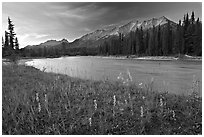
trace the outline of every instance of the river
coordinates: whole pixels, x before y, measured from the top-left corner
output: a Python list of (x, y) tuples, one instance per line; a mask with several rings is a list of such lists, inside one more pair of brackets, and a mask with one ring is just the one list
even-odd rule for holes
[[(25, 63), (28, 65), (33, 66), (39, 69), (47, 72), (51, 72), (69, 75), (69, 76), (73, 77), (77, 77), (82, 79), (101, 80), (120, 81), (124, 82), (127, 79), (135, 83), (139, 86), (143, 86), (152, 82), (154, 90), (163, 91), (167, 91), (172, 93), (181, 94), (190, 94), (192, 91), (192, 87), (197, 88), (201, 96), (202, 87), (201, 89), (202, 83), (202, 61), (175, 61), (177, 60), (169, 61), (154, 61), (148, 60), (126, 59), (118, 59), (97, 57), (85, 56), (78, 56), (74, 57), (65, 57), (49, 59), (34, 59)], [(198, 86), (194, 83), (196, 81), (198, 82)]]

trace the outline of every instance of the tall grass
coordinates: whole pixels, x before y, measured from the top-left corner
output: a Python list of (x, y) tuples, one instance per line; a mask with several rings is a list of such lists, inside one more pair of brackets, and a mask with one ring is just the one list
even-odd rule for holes
[(31, 67), (11, 65), (3, 66), (2, 99), (2, 133), (7, 134), (89, 134), (145, 134), (202, 134), (202, 98), (198, 96), (194, 93), (188, 96), (180, 95), (176, 95), (168, 93), (161, 93), (154, 91), (154, 89), (148, 86), (144, 87), (138, 86), (131, 82), (131, 75), (129, 74), (129, 81), (125, 80), (125, 83), (120, 81), (116, 82), (82, 80), (62, 75), (42, 72), (36, 69)]

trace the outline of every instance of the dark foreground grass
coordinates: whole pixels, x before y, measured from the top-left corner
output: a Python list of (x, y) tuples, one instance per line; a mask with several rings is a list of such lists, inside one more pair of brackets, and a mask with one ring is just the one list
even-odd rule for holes
[(126, 86), (118, 82), (114, 83), (108, 82), (96, 82), (77, 79), (62, 75), (42, 72), (32, 67), (9, 65), (3, 66), (2, 101), (2, 134), (102, 134), (100, 135), (107, 134), (202, 134), (202, 99), (195, 94), (189, 96), (177, 95), (166, 93), (160, 93), (152, 91), (150, 87), (140, 88), (133, 84)]

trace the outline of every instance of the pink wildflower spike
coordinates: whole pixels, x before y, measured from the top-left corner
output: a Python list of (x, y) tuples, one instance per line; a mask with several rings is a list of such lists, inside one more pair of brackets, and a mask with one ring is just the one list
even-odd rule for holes
[(89, 120), (89, 124), (91, 127), (92, 123), (92, 118), (90, 116)]
[(94, 105), (96, 111), (97, 108), (97, 104), (96, 100), (94, 100)]
[(139, 116), (143, 117), (144, 115), (144, 111), (142, 105), (140, 108), (141, 111), (141, 115)]

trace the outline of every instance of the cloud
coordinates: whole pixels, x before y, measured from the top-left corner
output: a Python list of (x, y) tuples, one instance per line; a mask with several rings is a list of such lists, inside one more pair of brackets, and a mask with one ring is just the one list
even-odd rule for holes
[(61, 16), (68, 18), (72, 18), (81, 19), (85, 19), (85, 16), (79, 15), (81, 14), (76, 14), (72, 13), (69, 11), (64, 12), (63, 10), (63, 12), (59, 12), (58, 15)]
[(17, 36), (20, 44), (20, 47), (23, 47), (29, 45), (33, 45), (41, 43), (40, 42), (40, 41), (43, 42), (44, 40), (44, 38), (48, 38), (50, 36), (46, 34), (45, 34), (29, 33), (31, 34), (26, 33), (28, 34), (19, 35)]
[(36, 39), (43, 38), (43, 37), (47, 37), (49, 35), (43, 34), (39, 34), (33, 33), (35, 34), (30, 35), (36, 37)]
[(38, 39), (49, 36), (46, 34), (41, 34), (33, 33), (29, 33), (31, 34), (18, 35), (21, 39), (25, 39), (29, 37), (35, 38)]
[(88, 28), (84, 28), (83, 30), (87, 32), (90, 32), (92, 30)]
[[(56, 10), (56, 7), (58, 7), (56, 13), (56, 14), (65, 16), (66, 17), (81, 19), (85, 19), (87, 20), (92, 19), (96, 17), (98, 17), (98, 18), (102, 15), (103, 15), (109, 11), (109, 9), (108, 7), (104, 7), (97, 5), (99, 4), (93, 3), (63, 3), (63, 6), (62, 4), (57, 6), (55, 5), (53, 5)], [(61, 11), (59, 7), (59, 6), (61, 6)], [(53, 8), (52, 5), (51, 7)]]

